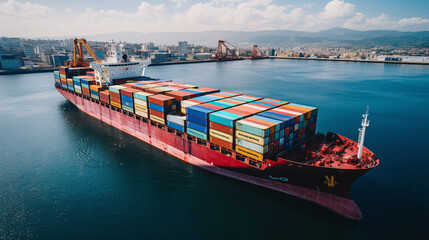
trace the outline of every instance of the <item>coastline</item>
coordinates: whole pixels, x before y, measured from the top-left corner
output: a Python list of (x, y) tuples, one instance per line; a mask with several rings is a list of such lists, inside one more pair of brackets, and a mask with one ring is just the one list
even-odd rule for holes
[[(306, 60), (327, 61), (348, 62), (371, 63), (395, 64), (419, 65), (429, 66), (429, 63), (421, 62), (404, 62), (388, 61), (366, 60), (342, 59), (313, 58), (293, 57), (270, 56), (265, 58), (259, 58), (262, 59), (278, 59), (301, 60)], [(45, 72), (51, 72), (59, 69), (56, 67), (51, 68), (35, 69), (27, 69), (5, 70), (0, 70), (0, 75), (21, 74), (25, 74)], [(152, 63), (147, 67), (154, 66), (169, 65), (186, 64), (203, 63), (216, 62), (218, 61), (211, 59), (206, 60), (195, 60), (175, 61)], [(230, 61), (247, 60), (260, 60), (258, 59), (242, 58), (244, 59), (230, 60), (225, 60), (220, 62)]]
[(51, 67), (53, 68), (49, 68), (33, 69), (25, 69), (7, 70), (0, 70), (0, 75), (21, 74), (37, 73), (44, 72), (51, 72), (59, 69), (56, 67)]
[(314, 58), (294, 57), (290, 57), (274, 56), (270, 56), (267, 58), (276, 59), (282, 59), (301, 60), (309, 60), (328, 61), (347, 62), (356, 62), (371, 63), (375, 63), (394, 64), (399, 64), (418, 65), (424, 65), (429, 66), (429, 61), (428, 63), (424, 62), (412, 62), (392, 61), (385, 61), (371, 60), (367, 60), (361, 59), (363, 60), (347, 59), (338, 59), (318, 58)]

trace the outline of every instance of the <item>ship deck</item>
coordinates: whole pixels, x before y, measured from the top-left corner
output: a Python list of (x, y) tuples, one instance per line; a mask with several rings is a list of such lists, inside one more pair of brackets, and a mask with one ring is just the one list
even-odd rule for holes
[(357, 158), (358, 148), (357, 143), (349, 139), (339, 135), (331, 133), (329, 133), (325, 136), (324, 134), (319, 134), (312, 138), (312, 139), (291, 151), (278, 157), (299, 163), (309, 165), (328, 168), (349, 169), (359, 169), (375, 167), (378, 163), (378, 159), (376, 157), (371, 151), (364, 147), (361, 161)]

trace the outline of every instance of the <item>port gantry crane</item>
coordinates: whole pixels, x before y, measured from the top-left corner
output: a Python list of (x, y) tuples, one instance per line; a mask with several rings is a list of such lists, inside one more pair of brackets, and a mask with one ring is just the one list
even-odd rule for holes
[(73, 60), (67, 64), (71, 67), (88, 67), (90, 62), (84, 61), (83, 51), (83, 47), (85, 47), (88, 52), (93, 58), (95, 63), (101, 63), (101, 62), (97, 57), (94, 50), (93, 50), (86, 39), (79, 39), (75, 38), (74, 41), (74, 47)]
[(243, 58), (240, 58), (232, 51), (230, 47), (227, 46), (227, 44), (231, 46), (232, 48), (239, 49), (235, 47), (235, 46), (228, 42), (223, 40), (219, 40), (218, 42), (218, 46), (216, 56), (215, 54), (214, 60), (219, 61), (237, 60), (241, 60)]
[(265, 56), (263, 56), (262, 52), (258, 47), (257, 45), (253, 45), (253, 48), (252, 53), (250, 57), (250, 59), (256, 59), (265, 58)]

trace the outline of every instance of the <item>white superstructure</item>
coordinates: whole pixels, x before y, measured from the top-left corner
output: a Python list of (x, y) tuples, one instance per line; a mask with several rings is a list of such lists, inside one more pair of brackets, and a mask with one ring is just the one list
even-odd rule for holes
[(139, 61), (130, 61), (128, 57), (125, 53), (123, 44), (119, 44), (112, 42), (109, 46), (106, 59), (100, 63), (96, 63), (92, 62), (89, 66), (94, 69), (95, 79), (98, 85), (103, 86), (112, 85), (114, 79), (120, 79), (134, 77), (144, 76), (145, 69), (151, 62), (151, 60)]

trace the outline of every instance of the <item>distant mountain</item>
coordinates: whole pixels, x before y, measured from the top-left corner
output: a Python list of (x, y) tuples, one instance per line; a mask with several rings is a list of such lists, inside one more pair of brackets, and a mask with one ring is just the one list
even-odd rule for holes
[(85, 36), (88, 40), (97, 41), (107, 41), (112, 39), (134, 43), (153, 42), (159, 44), (175, 44), (179, 41), (187, 40), (189, 43), (210, 46), (216, 46), (219, 39), (225, 40), (239, 47), (249, 47), (255, 43), (264, 47), (290, 47), (301, 46), (324, 47), (355, 47), (382, 46), (405, 47), (429, 47), (429, 31), (411, 32), (405, 32), (386, 30), (358, 31), (344, 28), (332, 28), (332, 29), (316, 32), (311, 32), (280, 30), (258, 31), (253, 32), (235, 31), (214, 31), (192, 32), (143, 33), (135, 32), (119, 32)]

